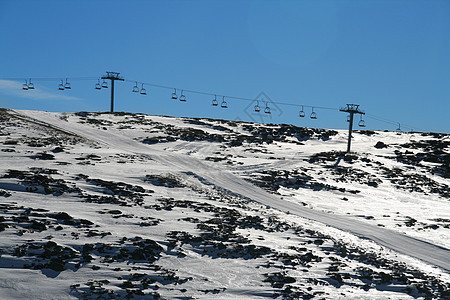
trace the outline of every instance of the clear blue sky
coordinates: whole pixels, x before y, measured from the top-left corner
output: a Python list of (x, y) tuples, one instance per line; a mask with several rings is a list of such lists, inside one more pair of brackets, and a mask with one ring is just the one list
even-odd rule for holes
[[(271, 101), (304, 105), (308, 117), (313, 106), (337, 109), (347, 103), (358, 103), (366, 113), (367, 129), (397, 129), (397, 124), (379, 121), (379, 117), (400, 123), (403, 130), (419, 129), (450, 133), (450, 0), (344, 1), (252, 1), (248, 0), (160, 1), (125, 1), (105, 0), (49, 1), (0, 0), (0, 89), (0, 107), (54, 111), (109, 111), (109, 90), (94, 90), (96, 80), (108, 71), (120, 72), (125, 79), (208, 93), (253, 99), (261, 92), (267, 94)], [(204, 117), (291, 124), (302, 126), (326, 128), (346, 128), (345, 114), (336, 110), (315, 109), (319, 119), (298, 118), (299, 107), (272, 104), (272, 115), (253, 113), (251, 101), (227, 99), (229, 109), (211, 106), (212, 97), (199, 94), (187, 93), (188, 102), (170, 100), (171, 90), (147, 86), (148, 95), (144, 96), (131, 93), (134, 82), (116, 82), (116, 110), (162, 115)], [(72, 90), (58, 91), (59, 81), (38, 80), (41, 78), (67, 78), (72, 83)], [(21, 91), (21, 84), (30, 77), (37, 88), (32, 91)], [(75, 80), (79, 77), (92, 77), (92, 80)]]

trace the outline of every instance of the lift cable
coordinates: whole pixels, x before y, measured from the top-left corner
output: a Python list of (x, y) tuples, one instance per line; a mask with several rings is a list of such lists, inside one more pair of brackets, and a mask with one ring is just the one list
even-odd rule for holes
[[(152, 83), (144, 82), (133, 80), (124, 80), (127, 82), (136, 82), (155, 87), (162, 88), (170, 90), (182, 90), (185, 92), (203, 95), (210, 96), (214, 96), (224, 97), (230, 99), (248, 101), (252, 102), (259, 99), (240, 97), (227, 95), (215, 93), (206, 92), (195, 90), (184, 89), (171, 87)], [(335, 108), (318, 106), (308, 105), (295, 104), (291, 103), (274, 101), (269, 101), (272, 103), (288, 106), (301, 107), (301, 106), (305, 107), (321, 109), (334, 110), (338, 111), (339, 109)]]
[[(59, 81), (63, 79), (77, 80), (95, 80), (99, 78), (100, 77), (76, 77), (63, 76), (59, 77), (46, 78), (38, 77), (27, 77), (26, 79), (30, 78), (34, 81)], [(0, 80), (22, 81), (24, 80), (23, 76), (22, 78), (0, 78)]]
[(402, 127), (410, 129), (410, 131), (417, 130), (419, 130), (424, 132), (428, 132), (431, 130), (427, 130), (423, 128), (418, 128), (420, 127), (410, 125), (396, 121), (388, 119), (383, 117), (377, 116), (370, 114), (366, 114), (366, 117), (377, 121), (387, 123), (396, 126), (398, 126), (398, 124), (401, 124)]
[[(206, 92), (194, 90), (182, 89), (186, 92), (216, 97), (217, 96), (225, 97), (229, 99), (241, 100), (246, 101), (250, 101), (252, 102), (259, 99), (239, 97)], [(381, 117), (376, 116), (371, 114), (366, 114), (366, 117), (382, 122), (395, 125), (401, 124), (404, 128), (408, 128), (411, 130), (415, 129), (427, 132), (425, 129), (410, 125), (401, 123), (397, 121), (391, 120)], [(273, 103), (280, 105), (296, 107), (302, 107), (302, 112), (305, 106), (312, 109), (319, 109), (339, 111), (338, 108), (325, 107), (321, 106), (316, 106), (300, 104), (286, 103), (288, 102), (270, 101)], [(151, 83), (144, 83), (147, 85), (153, 86), (155, 87), (173, 90), (176, 88), (167, 86)], [(130, 82), (134, 82), (136, 81), (130, 80), (124, 80)]]
[[(125, 78), (124, 82), (130, 82), (136, 85), (138, 84), (152, 86), (154, 87), (172, 90), (181, 90), (185, 92), (197, 94), (202, 95), (218, 97), (224, 97), (228, 99), (247, 101), (251, 102), (260, 100), (264, 102), (264, 99), (259, 99), (240, 97), (220, 94), (187, 89), (176, 88), (168, 86), (158, 84), (126, 79)], [(0, 80), (22, 81), (26, 80), (30, 80), (31, 84), (31, 78), (34, 82), (45, 81), (61, 81), (65, 80), (67, 85), (67, 80), (70, 79), (70, 81), (85, 80), (98, 80), (96, 87), (96, 89), (99, 89), (99, 77), (78, 77), (62, 76), (60, 77), (27, 77), (25, 80), (24, 77), (18, 78), (0, 78)], [(374, 115), (370, 114), (366, 114), (366, 117), (377, 121), (382, 122), (400, 127), (407, 128), (412, 131), (413, 129), (422, 131), (426, 132), (430, 131), (419, 127), (401, 123), (397, 121)], [(302, 104), (295, 104), (286, 102), (274, 101), (270, 102), (279, 105), (295, 107), (300, 107), (302, 108), (300, 113), (302, 113), (305, 107), (310, 108), (314, 111), (314, 109), (319, 109), (339, 111), (339, 109), (330, 107), (308, 105)]]

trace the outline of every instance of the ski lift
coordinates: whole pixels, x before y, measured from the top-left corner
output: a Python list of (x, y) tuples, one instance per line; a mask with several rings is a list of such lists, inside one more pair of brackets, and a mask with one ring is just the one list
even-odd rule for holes
[(31, 81), (31, 80), (30, 78), (28, 85), (28, 89), (34, 89), (34, 85)]
[(132, 92), (136, 93), (140, 91), (139, 90), (138, 84), (136, 81), (135, 86), (133, 86)]
[(185, 102), (186, 101), (186, 97), (183, 93), (183, 89), (181, 92), (181, 94), (179, 98), (180, 101)]
[(28, 85), (28, 81), (26, 79), (26, 81), (23, 85), (22, 89), (24, 90), (28, 90), (29, 89)]
[(143, 95), (147, 95), (146, 89), (144, 88), (144, 84), (142, 84), (142, 89), (141, 87), (140, 94)]
[(401, 132), (401, 127), (399, 122), (398, 124), (398, 128), (396, 130), (397, 132)]
[(96, 91), (97, 90), (100, 90), (101, 89), (100, 80), (99, 78), (98, 81), (95, 86)]
[(71, 89), (71, 87), (70, 83), (69, 83), (67, 78), (66, 77), (66, 82), (64, 88), (67, 89)]
[(61, 82), (58, 87), (59, 90), (64, 90), (65, 89), (64, 86), (63, 80), (61, 80)]
[(366, 127), (365, 122), (362, 118), (362, 116), (361, 114), (360, 120), (358, 124), (359, 127)]
[(224, 99), (225, 98), (223, 95), (223, 100), (221, 104), (222, 109), (223, 108), (227, 108), (227, 106), (228, 108), (227, 103)]
[(104, 79), (101, 86), (103, 88), (108, 88), (108, 85), (105, 79)]
[(215, 94), (215, 97), (212, 101), (212, 106), (218, 106), (217, 96)]
[(314, 111), (314, 108), (312, 108), (312, 112), (310, 116), (311, 119), (317, 119), (317, 115)]
[(302, 107), (302, 108), (300, 112), (299, 113), (299, 117), (303, 117), (301, 118), (305, 117), (305, 114), (303, 106)]
[(255, 113), (256, 112), (260, 112), (261, 109), (259, 105), (259, 101), (257, 101), (257, 103), (254, 108)]
[(264, 110), (264, 113), (269, 114), (271, 114), (271, 111), (269, 105), (268, 107), (268, 102), (266, 102), (266, 106)]
[(346, 122), (350, 122), (350, 115), (347, 115)]
[(178, 99), (177, 92), (176, 94), (176, 89), (174, 89), (174, 92), (172, 94), (171, 99), (175, 100)]

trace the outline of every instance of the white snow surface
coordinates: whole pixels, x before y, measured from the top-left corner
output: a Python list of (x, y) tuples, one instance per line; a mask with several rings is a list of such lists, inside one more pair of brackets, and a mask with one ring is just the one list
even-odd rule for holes
[[(438, 172), (439, 163), (426, 159), (416, 164), (399, 159), (399, 152), (419, 157), (423, 148), (405, 148), (405, 144), (442, 142), (445, 146), (449, 135), (425, 135), (418, 133), (372, 132), (354, 132), (352, 141), (353, 159), (344, 159), (341, 151), (346, 150), (347, 132), (339, 130), (323, 139), (318, 132), (307, 138), (291, 135), (265, 143), (246, 140), (241, 143), (229, 144), (240, 136), (251, 136), (250, 128), (274, 129), (278, 126), (204, 119), (198, 120), (144, 115), (96, 113), (80, 114), (6, 110), (0, 136), (2, 140), (0, 190), (9, 194), (1, 198), (4, 229), (0, 234), (0, 299), (124, 298), (132, 293), (134, 298), (197, 299), (255, 299), (269, 297), (292, 298), (313, 297), (329, 299), (406, 299), (447, 296), (439, 293), (436, 281), (445, 287), (450, 280), (450, 236), (449, 179)], [(205, 244), (181, 239), (174, 231), (196, 236), (220, 232), (228, 224), (230, 209), (241, 217), (256, 218), (266, 227), (237, 225), (234, 235)], [(153, 262), (137, 258), (115, 260), (100, 251), (100, 244), (131, 249), (142, 247), (141, 239), (154, 241), (161, 249)], [(63, 268), (35, 265), (49, 263), (41, 247), (50, 241), (73, 250), (73, 258), (64, 257)], [(60, 192), (50, 191), (41, 183), (31, 183), (10, 170), (44, 175), (79, 189)], [(91, 227), (75, 226), (69, 223), (52, 224), (51, 213), (65, 212), (76, 220), (89, 220)], [(270, 253), (233, 255), (237, 244), (270, 249)], [(319, 259), (292, 265), (280, 257), (288, 255), (287, 261), (306, 253)], [(125, 191), (140, 195), (119, 194), (103, 183), (126, 183)], [(80, 260), (85, 244), (95, 245), (89, 261)], [(381, 280), (377, 275), (404, 273), (404, 280)], [(335, 250), (338, 244), (364, 255), (351, 256)], [(267, 280), (280, 272), (288, 279), (281, 285)], [(87, 200), (106, 196), (124, 203), (105, 203)], [(46, 229), (22, 225), (46, 219)], [(324, 152), (337, 154), (330, 158), (313, 160)], [(173, 187), (156, 183), (159, 177), (174, 183)], [(430, 286), (428, 294), (416, 287), (424, 282)], [(373, 147), (379, 140), (388, 146), (381, 149)], [(196, 136), (178, 137), (190, 131)], [(226, 255), (219, 249), (235, 249)], [(274, 229), (275, 224), (282, 224), (286, 229)], [(438, 150), (447, 155), (449, 147)], [(41, 154), (50, 154), (50, 158), (43, 160)], [(385, 263), (374, 263), (368, 256)], [(28, 217), (21, 221), (28, 207)], [(369, 268), (372, 275), (362, 275)], [(64, 151), (54, 151), (59, 145)]]

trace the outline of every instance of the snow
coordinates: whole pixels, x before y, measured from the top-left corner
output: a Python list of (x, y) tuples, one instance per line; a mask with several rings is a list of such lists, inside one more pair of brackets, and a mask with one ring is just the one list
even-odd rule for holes
[[(1, 257), (0, 298), (9, 299), (59, 297), (64, 298), (95, 297), (90, 291), (105, 291), (120, 297), (126, 296), (125, 279), (133, 273), (142, 273), (155, 279), (159, 288), (129, 287), (166, 298), (226, 299), (235, 298), (249, 299), (293, 294), (267, 280), (279, 272), (287, 272), (282, 276), (295, 277), (292, 289), (303, 293), (331, 299), (347, 298), (368, 299), (408, 299), (426, 295), (406, 289), (424, 280), (436, 294), (431, 277), (444, 284), (450, 279), (449, 236), (450, 211), (447, 202), (449, 179), (431, 170), (440, 164), (425, 161), (417, 165), (403, 163), (394, 150), (404, 151), (404, 144), (421, 141), (445, 141), (445, 137), (426, 136), (419, 134), (380, 132), (370, 135), (355, 132), (352, 147), (358, 157), (355, 161), (342, 159), (310, 161), (313, 156), (321, 152), (342, 151), (346, 148), (347, 131), (340, 131), (328, 138), (300, 138), (292, 136), (269, 143), (247, 142), (233, 146), (226, 144), (244, 135), (250, 136), (247, 126), (267, 130), (276, 126), (209, 120), (197, 120), (156, 116), (117, 114), (61, 114), (33, 111), (6, 111), (8, 125), (1, 128), (3, 148), (15, 151), (1, 151), (2, 175), (0, 189), (11, 194), (1, 200), (7, 206), (1, 214), (10, 226), (0, 233)], [(103, 243), (115, 248), (135, 249), (139, 242), (135, 237), (156, 241), (163, 249), (155, 263), (162, 271), (152, 269), (153, 265), (130, 260), (105, 262), (109, 259), (97, 250), (92, 251), (92, 262), (81, 262), (81, 267), (75, 267), (78, 258), (66, 263), (66, 270), (57, 272), (50, 268), (34, 269), (23, 265), (38, 260), (29, 250), (22, 256), (13, 255), (18, 246), (30, 243), (42, 245), (51, 241), (80, 253), (83, 245)], [(242, 216), (260, 218), (265, 229), (236, 227), (224, 241), (226, 249), (247, 244), (260, 248), (269, 247), (271, 255), (257, 255), (251, 258), (235, 256), (217, 249), (218, 241), (188, 242), (172, 233), (178, 231), (195, 236), (222, 232), (221, 223), (228, 225), (230, 209)], [(62, 229), (30, 230), (11, 216), (24, 215), (24, 208), (47, 210), (38, 218), (49, 220), (49, 213), (65, 212), (76, 220), (89, 220), (93, 226), (74, 228), (58, 220)], [(271, 192), (251, 182), (269, 171), (309, 176), (308, 184), (332, 187), (319, 189), (281, 185)], [(78, 189), (57, 195), (48, 192), (43, 185), (26, 183), (20, 176), (9, 176), (8, 169), (41, 174), (33, 168), (56, 170), (50, 177)], [(361, 280), (359, 268), (369, 268), (378, 274), (392, 272), (399, 268), (412, 279), (408, 282)], [(422, 185), (423, 191), (410, 191), (405, 183), (396, 183), (390, 179), (388, 172), (396, 168), (402, 171), (400, 176), (417, 174), (426, 176), (428, 185)], [(389, 261), (377, 267), (366, 260), (333, 254), (337, 242)], [(298, 255), (306, 252), (318, 259), (305, 265), (291, 266), (281, 259), (282, 255)], [(193, 129), (205, 132), (204, 138), (177, 138), (167, 142), (142, 143), (147, 137), (160, 138), (186, 134)], [(330, 267), (336, 261), (341, 261), (339, 272), (353, 274), (340, 284), (330, 277)], [(107, 196), (114, 198), (119, 204), (85, 201)], [(158, 178), (175, 182), (174, 186), (156, 185), (149, 178)], [(333, 173), (339, 166), (346, 172), (356, 172), (353, 178)], [(289, 228), (272, 231), (277, 222), (270, 225), (270, 220), (277, 220)], [(52, 153), (54, 160), (35, 159), (39, 153)], [(123, 183), (115, 193), (106, 182)], [(382, 149), (373, 148), (377, 141), (382, 141), (390, 147)], [(360, 180), (381, 180), (375, 188)], [(172, 271), (178, 279), (162, 279)], [(65, 149), (61, 152), (50, 152), (59, 144)], [(31, 146), (33, 141), (47, 141), (41, 146)], [(421, 149), (407, 149), (418, 155)], [(26, 222), (39, 217), (31, 215)], [(124, 236), (131, 239), (120, 243)], [(44, 138), (56, 137), (56, 141)]]

